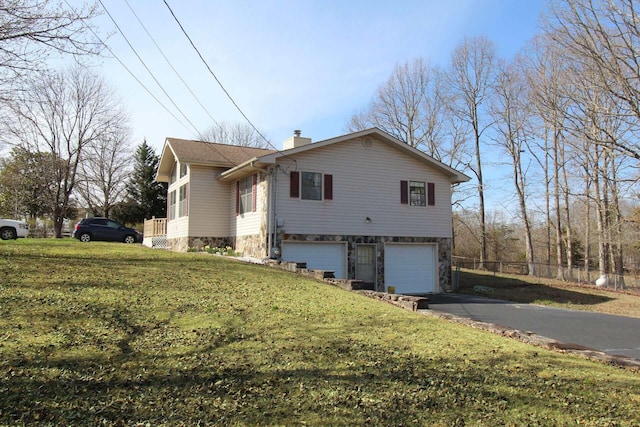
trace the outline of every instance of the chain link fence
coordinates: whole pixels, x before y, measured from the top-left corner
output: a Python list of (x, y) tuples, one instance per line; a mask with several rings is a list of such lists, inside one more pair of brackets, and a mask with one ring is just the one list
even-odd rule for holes
[[(596, 286), (596, 282), (602, 275), (596, 270), (585, 271), (584, 267), (574, 267), (570, 269), (566, 266), (538, 263), (534, 263), (532, 276), (540, 278), (560, 280), (585, 285), (591, 285)], [(522, 276), (529, 275), (529, 266), (527, 263), (498, 261), (485, 261), (484, 266), (477, 260), (457, 257), (453, 257), (453, 264), (456, 269), (476, 270), (503, 274), (522, 275)], [(632, 271), (622, 275), (611, 273), (606, 275), (606, 277), (599, 281), (597, 286), (610, 289), (630, 291), (640, 293), (640, 271)]]

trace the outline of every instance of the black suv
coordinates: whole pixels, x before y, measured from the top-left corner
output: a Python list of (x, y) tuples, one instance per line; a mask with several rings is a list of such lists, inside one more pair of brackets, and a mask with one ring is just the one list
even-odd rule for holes
[(87, 218), (83, 219), (74, 226), (73, 236), (82, 242), (88, 242), (92, 240), (101, 241), (111, 241), (129, 243), (137, 243), (142, 241), (142, 235), (134, 229), (126, 227), (116, 221), (106, 218), (95, 217), (93, 218)]

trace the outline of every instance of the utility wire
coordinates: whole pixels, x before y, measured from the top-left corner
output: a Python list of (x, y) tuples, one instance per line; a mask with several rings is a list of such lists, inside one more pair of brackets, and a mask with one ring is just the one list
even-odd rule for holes
[[(150, 89), (145, 86), (142, 82), (127, 66), (115, 53), (100, 37), (91, 27), (89, 27), (90, 31), (96, 38), (122, 66), (147, 93), (169, 114), (180, 124), (187, 130), (189, 131), (189, 128), (170, 110), (152, 93)], [(65, 1), (69, 7), (71, 7), (67, 1)]]
[(196, 134), (198, 134), (198, 129), (189, 119), (184, 113), (178, 106), (164, 88), (137, 52), (126, 36), (122, 30), (103, 3), (102, 0), (98, 0), (101, 5), (111, 20), (125, 40), (136, 56), (147, 71), (165, 95), (170, 101), (177, 110), (192, 127)]
[[(203, 104), (190, 87), (175, 68), (171, 62), (167, 57), (141, 20), (135, 11), (131, 6), (128, 0), (125, 0), (125, 2), (132, 13), (136, 19), (158, 50), (167, 63), (190, 93), (210, 118), (218, 127), (222, 129), (222, 126), (217, 122)], [(207, 146), (215, 151), (223, 158), (233, 165), (238, 165), (229, 159), (220, 151), (213, 145)]]
[(124, 0), (130, 10), (146, 33), (158, 50), (167, 63), (189, 92), (205, 112), (209, 117), (216, 125), (220, 127), (220, 125), (211, 114), (203, 104), (194, 92), (182, 77), (165, 54), (161, 48), (141, 20), (130, 4), (128, 0)]
[[(128, 0), (124, 0), (129, 9), (160, 53), (166, 62), (183, 84), (189, 92), (213, 122), (226, 136), (227, 140), (229, 136), (225, 128), (219, 123), (215, 119), (183, 78), (170, 61), (144, 24), (130, 4)], [(219, 155), (233, 165), (238, 165), (229, 159), (213, 145), (209, 147), (215, 150)], [(246, 149), (246, 146), (241, 148)]]
[(271, 147), (276, 151), (280, 152), (257, 128), (241, 109), (223, 85), (204, 58), (192, 40), (166, 0), (162, 0), (187, 39), (202, 61), (211, 75), (212, 75), (225, 94), (237, 110), (260, 137)]

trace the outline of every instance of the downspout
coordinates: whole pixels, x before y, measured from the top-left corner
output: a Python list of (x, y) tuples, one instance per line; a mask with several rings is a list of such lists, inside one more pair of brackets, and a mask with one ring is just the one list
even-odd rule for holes
[(281, 251), (276, 247), (277, 241), (277, 207), (278, 185), (278, 165), (275, 165), (272, 170), (273, 191), (272, 212), (272, 221), (270, 224), (271, 229), (269, 254), (271, 259), (279, 259)]

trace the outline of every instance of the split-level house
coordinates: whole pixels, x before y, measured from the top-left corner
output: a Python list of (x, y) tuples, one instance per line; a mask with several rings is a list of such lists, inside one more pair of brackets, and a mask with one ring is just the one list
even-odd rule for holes
[(336, 278), (361, 280), (371, 289), (384, 290), (393, 285), (396, 293), (427, 293), (448, 290), (451, 280), (452, 212), (451, 198), (453, 185), (468, 181), (468, 177), (377, 128), (373, 128), (314, 143), (297, 131), (285, 143), (282, 151), (251, 148), (171, 138), (166, 139), (157, 174), (157, 181), (168, 182), (167, 246), (171, 250), (185, 251), (192, 247), (212, 247), (229, 246), (245, 256), (261, 259), (267, 258), (306, 263), (308, 268), (333, 271)]

